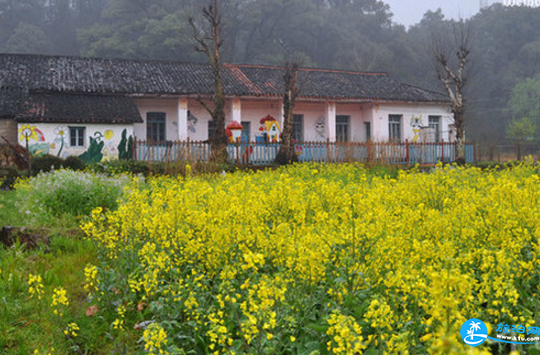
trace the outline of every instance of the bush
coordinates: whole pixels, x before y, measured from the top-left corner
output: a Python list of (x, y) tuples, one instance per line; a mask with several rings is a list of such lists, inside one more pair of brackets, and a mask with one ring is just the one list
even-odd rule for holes
[(58, 157), (51, 155), (45, 155), (41, 156), (31, 157), (31, 167), (30, 173), (33, 177), (41, 172), (49, 172), (56, 169), (61, 169), (62, 165), (63, 167), (64, 160)]
[(81, 171), (85, 169), (86, 168), (86, 164), (83, 160), (76, 156), (69, 156), (64, 160), (63, 165), (64, 168), (69, 169), (76, 171)]
[(113, 178), (100, 174), (95, 174), (65, 170), (60, 170), (47, 173), (43, 173), (15, 185), (20, 197), (19, 211), (39, 221), (66, 214), (73, 216), (89, 215), (94, 208), (100, 206), (106, 209), (115, 209), (124, 188), (130, 181), (126, 176), (117, 176)]

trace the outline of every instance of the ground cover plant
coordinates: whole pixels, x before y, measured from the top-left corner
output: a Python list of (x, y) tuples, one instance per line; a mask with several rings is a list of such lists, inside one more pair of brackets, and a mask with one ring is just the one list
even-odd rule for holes
[[(0, 309), (7, 317), (0, 317), (0, 354), (110, 354), (329, 354), (508, 354), (512, 348), (507, 344), (487, 342), (475, 349), (464, 344), (459, 336), (461, 324), (469, 318), (479, 318), (494, 328), (499, 324), (538, 326), (538, 236), (540, 232), (540, 180), (537, 167), (530, 163), (505, 169), (483, 170), (475, 168), (439, 167), (429, 172), (368, 169), (356, 164), (335, 165), (305, 164), (254, 173), (241, 172), (193, 177), (188, 166), (183, 177), (150, 177), (143, 182), (134, 178), (114, 205), (97, 204), (89, 216), (68, 217), (81, 223), (86, 239), (55, 231), (48, 249), (25, 252), (21, 246), (0, 250)], [(28, 206), (15, 197), (19, 190), (2, 196), (5, 207)], [(32, 189), (24, 184), (19, 196), (26, 202)], [(528, 355), (540, 353), (536, 346), (522, 346)]]
[[(131, 352), (152, 353), (183, 353), (268, 354), (272, 353), (409, 354), (509, 353), (511, 347), (498, 343), (486, 343), (474, 350), (463, 343), (459, 335), (462, 322), (474, 316), (495, 327), (500, 323), (528, 326), (538, 325), (538, 236), (540, 232), (540, 182), (536, 166), (524, 165), (501, 171), (483, 171), (473, 168), (438, 168), (429, 173), (401, 172), (396, 178), (380, 177), (357, 165), (315, 165), (307, 164), (254, 174), (238, 173), (212, 179), (184, 178), (155, 178), (142, 187), (134, 187), (116, 211), (95, 210), (82, 227), (100, 251), (101, 263), (87, 266), (87, 283), (92, 303), (114, 328), (114, 342), (122, 343), (135, 326), (141, 343), (128, 345)], [(527, 353), (539, 353), (534, 346), (528, 346)]]

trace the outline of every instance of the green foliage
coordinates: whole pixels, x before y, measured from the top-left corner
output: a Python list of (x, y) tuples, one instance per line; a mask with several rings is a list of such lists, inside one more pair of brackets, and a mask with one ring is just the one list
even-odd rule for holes
[(15, 30), (13, 34), (6, 43), (6, 51), (12, 53), (21, 53), (25, 54), (42, 53), (47, 54), (51, 52), (51, 45), (49, 40), (41, 29), (32, 24), (20, 23)]
[(514, 119), (508, 124), (507, 134), (510, 139), (514, 141), (521, 142), (529, 141), (534, 139), (535, 135), (536, 126), (534, 122), (531, 118), (527, 117), (523, 117), (519, 119)]
[(94, 208), (99, 206), (109, 209), (113, 209), (117, 207), (118, 200), (122, 195), (124, 187), (130, 182), (126, 176), (108, 177), (101, 174), (95, 174), (65, 170), (59, 170), (46, 173), (41, 173), (35, 177), (22, 181), (15, 186), (20, 199), (19, 208), (21, 213), (28, 216), (28, 221), (42, 223), (54, 217), (65, 215), (74, 217), (88, 215)]
[(68, 156), (64, 161), (62, 164), (63, 167), (67, 169), (78, 171), (83, 170), (86, 168), (86, 164), (83, 160), (78, 157), (74, 156)]
[(49, 172), (53, 170), (62, 168), (64, 161), (63, 159), (52, 155), (42, 155), (40, 156), (32, 157), (31, 162), (31, 169), (30, 173), (33, 177), (41, 172)]

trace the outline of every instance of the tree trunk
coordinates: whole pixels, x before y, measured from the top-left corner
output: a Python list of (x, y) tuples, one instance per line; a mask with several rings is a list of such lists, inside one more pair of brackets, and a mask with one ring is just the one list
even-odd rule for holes
[(466, 143), (465, 139), (464, 118), (464, 114), (458, 110), (457, 112), (454, 112), (455, 125), (456, 129), (456, 151), (455, 162), (459, 165), (466, 165)]
[(285, 72), (284, 76), (285, 84), (285, 91), (283, 100), (284, 108), (284, 118), (282, 130), (280, 148), (276, 157), (275, 162), (280, 165), (290, 164), (299, 161), (295, 151), (292, 136), (293, 119), (295, 102), (298, 94), (297, 81), (298, 77), (299, 65), (295, 63), (287, 63), (285, 67)]

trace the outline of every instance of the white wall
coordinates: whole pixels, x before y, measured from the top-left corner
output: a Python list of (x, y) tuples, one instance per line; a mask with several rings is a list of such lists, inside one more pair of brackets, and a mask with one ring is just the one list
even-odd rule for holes
[[(73, 124), (55, 123), (51, 124), (37, 123), (18, 123), (18, 141), (21, 146), (26, 146), (26, 140), (21, 132), (26, 129), (32, 132), (28, 144), (31, 152), (39, 154), (49, 154), (65, 158), (72, 155), (78, 156), (84, 153), (88, 150), (90, 143), (90, 137), (104, 143), (102, 151), (103, 156), (102, 160), (113, 160), (118, 158), (118, 146), (122, 138), (122, 132), (126, 129), (126, 138), (133, 136), (133, 125), (127, 125), (84, 124)], [(85, 127), (84, 147), (74, 147), (70, 145), (70, 127)]]
[[(441, 139), (449, 141), (449, 125), (454, 124), (453, 116), (448, 108), (440, 105), (428, 104), (385, 104), (381, 105), (374, 105), (372, 109), (373, 120), (372, 127), (372, 134), (373, 140), (380, 141), (389, 141), (389, 115), (402, 115), (402, 119), (401, 123), (402, 127), (402, 140), (408, 139), (409, 141), (413, 141), (415, 134), (413, 130), (414, 128), (412, 124), (413, 117), (418, 117), (421, 119), (423, 128), (428, 126), (428, 116), (441, 116)], [(421, 137), (418, 138), (420, 142)]]

